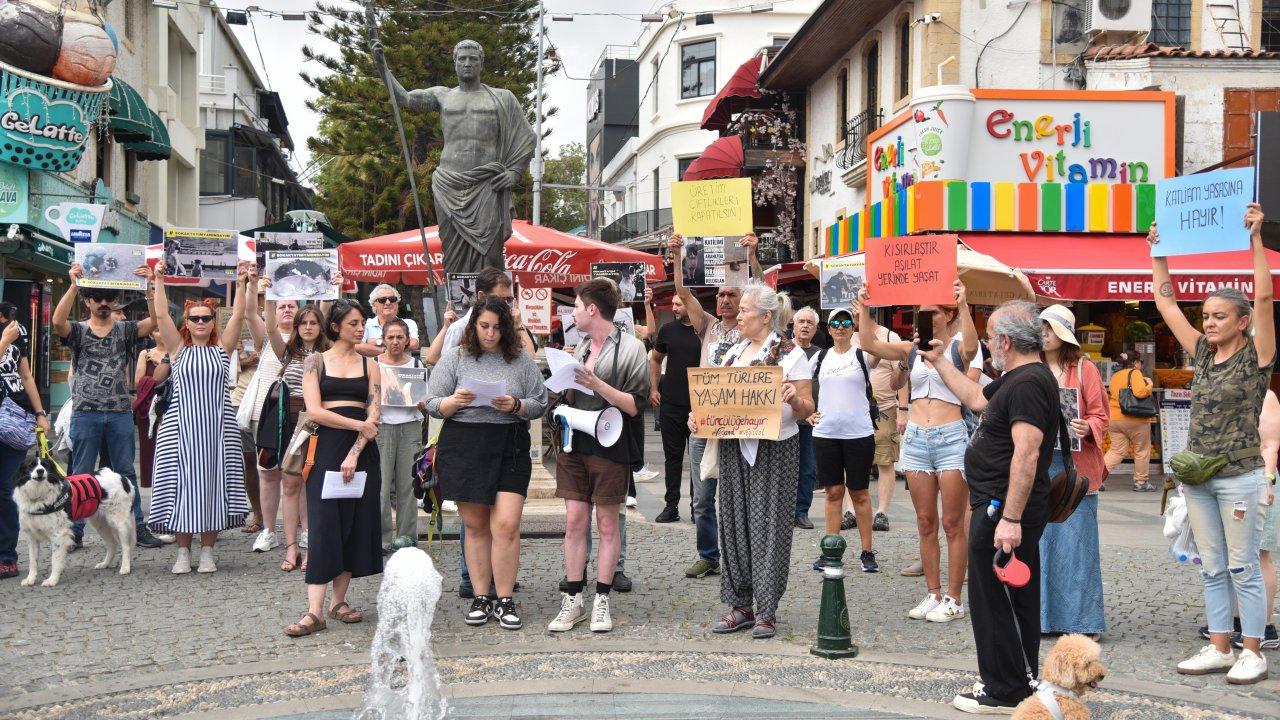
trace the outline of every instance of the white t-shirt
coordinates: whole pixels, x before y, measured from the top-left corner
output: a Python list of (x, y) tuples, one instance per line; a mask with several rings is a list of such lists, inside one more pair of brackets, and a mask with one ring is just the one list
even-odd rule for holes
[[(876, 430), (871, 422), (866, 390), (867, 381), (857, 357), (858, 349), (852, 346), (847, 353), (839, 354), (833, 348), (817, 354), (810, 360), (811, 368), (817, 371), (816, 378), (819, 384), (818, 411), (822, 417), (819, 424), (814, 427), (813, 436), (817, 438), (840, 439), (852, 439), (872, 436)], [(823, 357), (821, 368), (817, 366), (818, 357)]]
[(463, 336), (466, 326), (469, 321), (472, 312), (469, 308), (466, 313), (446, 329), (441, 350), (441, 357), (443, 357), (459, 345)]
[[(926, 398), (938, 399), (958, 406), (962, 403), (951, 391), (936, 370), (927, 366), (922, 356), (917, 352), (915, 362), (910, 371), (911, 400)], [(953, 337), (939, 362), (953, 362), (954, 348), (960, 341), (958, 337)], [(982, 371), (983, 359), (981, 344), (968, 367)]]
[[(807, 356), (802, 348), (795, 346), (791, 352), (781, 358), (779, 364), (783, 369), (783, 380), (788, 381), (812, 380), (812, 370)], [(741, 355), (751, 340), (742, 340), (731, 348), (725, 355), (725, 367), (748, 367), (755, 358)], [(799, 429), (790, 403), (783, 403), (779, 440), (785, 440), (796, 435)], [(780, 339), (776, 333), (773, 333), (762, 348), (762, 352)]]
[[(411, 422), (422, 422), (423, 414), (417, 408), (411, 407), (385, 406), (381, 407), (381, 418), (383, 423), (389, 425), (396, 425)], [(410, 357), (408, 361), (390, 367), (423, 367), (422, 363), (416, 358)], [(379, 365), (384, 366), (389, 365), (379, 359)]]
[[(367, 319), (365, 324), (364, 335), (361, 342), (369, 343), (381, 340), (383, 331), (382, 326), (376, 316)], [(418, 327), (413, 319), (401, 318), (408, 326), (408, 335), (411, 340), (419, 339), (419, 334)]]

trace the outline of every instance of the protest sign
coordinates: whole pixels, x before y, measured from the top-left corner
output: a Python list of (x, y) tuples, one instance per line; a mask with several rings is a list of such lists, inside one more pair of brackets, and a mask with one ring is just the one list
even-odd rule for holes
[(175, 278), (196, 278), (227, 282), (235, 279), (238, 259), (238, 237), (233, 231), (169, 228), (164, 231), (163, 256), (168, 276)]
[(478, 273), (449, 273), (447, 277), (447, 283), (448, 303), (460, 317), (470, 309), (475, 300), (475, 289)]
[(631, 308), (619, 308), (615, 313), (613, 320), (614, 325), (625, 335), (635, 336), (635, 324), (633, 312)]
[(850, 308), (865, 282), (866, 272), (864, 255), (842, 258), (829, 258), (821, 261), (820, 308), (825, 309)]
[[(1070, 441), (1070, 451), (1079, 452), (1082, 447), (1082, 441), (1069, 426), (1070, 420), (1077, 420), (1081, 418), (1080, 413), (1079, 392), (1078, 388), (1071, 388), (1059, 387), (1061, 413), (1068, 422), (1068, 434)], [(1054, 446), (1056, 450), (1061, 441)]]
[(753, 231), (752, 213), (751, 178), (733, 178), (700, 181), (676, 182), (670, 185), (674, 231), (686, 237), (729, 235), (743, 235)]
[(560, 319), (561, 327), (564, 337), (564, 343), (565, 347), (572, 347), (577, 345), (581, 340), (583, 336), (577, 327), (573, 315), (574, 306), (557, 305), (556, 310), (557, 317)]
[(340, 288), (331, 281), (338, 273), (338, 249), (319, 249), (298, 251), (267, 251), (265, 264), (266, 274), (273, 281), (266, 291), (266, 300), (337, 300)]
[(748, 249), (738, 244), (739, 237), (711, 236), (686, 238), (682, 249), (681, 268), (683, 284), (687, 287), (721, 286), (738, 287), (747, 284), (750, 274)]
[(593, 263), (590, 268), (592, 278), (607, 278), (613, 280), (617, 285), (624, 303), (640, 302), (644, 300), (645, 280), (645, 264), (638, 262), (615, 262), (613, 263)]
[(1172, 256), (1248, 249), (1250, 245), (1249, 231), (1244, 224), (1246, 205), (1252, 201), (1255, 188), (1254, 167), (1215, 171), (1156, 182), (1156, 219), (1160, 241), (1151, 250), (1152, 256)]
[(540, 335), (546, 335), (551, 333), (551, 323), (552, 301), (551, 288), (521, 288), (518, 297), (518, 306), (523, 324), (530, 332)]
[(381, 405), (391, 407), (413, 407), (427, 398), (426, 368), (391, 366), (380, 364), (382, 386)]
[(136, 291), (146, 291), (147, 278), (138, 276), (133, 273), (145, 263), (145, 246), (117, 243), (75, 243), (75, 261), (80, 264), (83, 274), (77, 285), (84, 290), (93, 288), (113, 290)]
[[(250, 330), (249, 323), (246, 321), (241, 323), (240, 336), (240, 347), (242, 360), (250, 355), (254, 352), (255, 347)], [(233, 307), (222, 306), (216, 309), (216, 320), (220, 336), (225, 333), (233, 313)]]
[(259, 276), (266, 274), (266, 252), (271, 251), (285, 251), (318, 250), (323, 248), (323, 235), (319, 233), (281, 232), (256, 232), (255, 237), (255, 249)]
[(691, 368), (687, 369), (692, 413), (696, 427), (695, 436), (700, 438), (779, 439), (782, 409), (781, 391), (783, 370), (776, 366), (767, 367)]
[(954, 282), (957, 278), (957, 244), (952, 236), (932, 237), (928, 236), (871, 238), (866, 255), (866, 282), (870, 306), (900, 306), (934, 304), (953, 304), (955, 300)]

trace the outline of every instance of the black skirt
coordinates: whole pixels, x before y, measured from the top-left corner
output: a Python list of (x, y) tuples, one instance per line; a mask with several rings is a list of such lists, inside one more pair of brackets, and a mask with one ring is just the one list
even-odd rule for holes
[(444, 499), (493, 506), (499, 491), (527, 495), (531, 472), (529, 424), (525, 422), (497, 424), (493, 423), (467, 423), (445, 419), (437, 445), (436, 466)]
[[(367, 474), (363, 495), (357, 499), (321, 499), (325, 472), (340, 472), (341, 465), (359, 434), (353, 431), (320, 426), (317, 435), (315, 461), (306, 484), (309, 541), (305, 582), (309, 584), (325, 584), (345, 572), (350, 572), (353, 578), (382, 573), (380, 486), (380, 462), (376, 441), (367, 444), (358, 459), (356, 470)], [(334, 407), (331, 411), (349, 418), (364, 421), (367, 417), (367, 410), (357, 407)]]

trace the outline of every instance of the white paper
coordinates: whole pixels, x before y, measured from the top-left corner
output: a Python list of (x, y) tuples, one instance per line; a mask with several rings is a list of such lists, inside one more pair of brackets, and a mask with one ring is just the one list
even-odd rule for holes
[(577, 390), (593, 396), (593, 391), (579, 384), (576, 380), (575, 371), (584, 367), (573, 356), (561, 350), (553, 348), (545, 348), (545, 356), (552, 376), (545, 381), (545, 386), (553, 392), (559, 393), (569, 389)]
[(476, 378), (462, 377), (460, 388), (474, 392), (475, 397), (468, 407), (490, 407), (493, 399), (507, 394), (505, 381), (487, 381)]
[(366, 481), (366, 473), (362, 471), (354, 472), (352, 482), (347, 483), (343, 481), (342, 472), (326, 471), (324, 478), (321, 495), (322, 499), (357, 499), (362, 497)]

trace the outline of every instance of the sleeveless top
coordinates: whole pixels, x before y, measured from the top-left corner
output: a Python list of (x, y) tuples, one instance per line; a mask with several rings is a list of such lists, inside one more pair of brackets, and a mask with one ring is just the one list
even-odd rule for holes
[(341, 378), (328, 376), (322, 363), (319, 384), (322, 400), (327, 402), (342, 401), (366, 402), (368, 397), (368, 376), (367, 372), (368, 358), (363, 358), (363, 371), (361, 376), (352, 378)]

